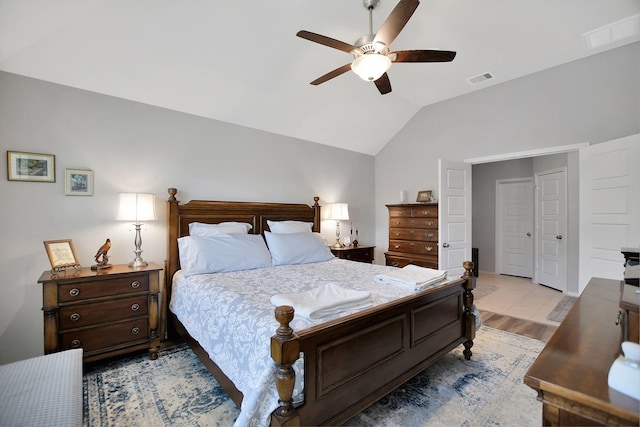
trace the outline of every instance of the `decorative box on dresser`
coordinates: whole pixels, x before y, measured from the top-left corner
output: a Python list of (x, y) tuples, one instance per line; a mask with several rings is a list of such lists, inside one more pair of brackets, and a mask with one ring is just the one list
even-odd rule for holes
[(149, 349), (151, 359), (156, 359), (160, 343), (159, 278), (162, 267), (150, 262), (147, 267), (135, 268), (124, 265), (115, 265), (110, 269), (94, 271), (89, 268), (56, 273), (45, 270), (38, 281), (43, 285), (44, 340), (45, 354), (75, 348), (83, 348), (84, 362), (89, 362), (138, 350)]
[(438, 205), (434, 203), (420, 203), (418, 204), (393, 204), (387, 205), (389, 216), (389, 250), (385, 253), (386, 265), (401, 267), (409, 264), (438, 269)]
[(331, 251), (337, 258), (367, 263), (372, 263), (374, 258), (374, 250), (375, 246), (351, 246), (349, 247), (340, 248), (330, 247)]

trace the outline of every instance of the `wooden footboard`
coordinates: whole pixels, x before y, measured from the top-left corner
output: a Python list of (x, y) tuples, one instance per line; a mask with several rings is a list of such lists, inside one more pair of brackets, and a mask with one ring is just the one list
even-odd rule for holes
[[(472, 274), (473, 262), (464, 262), (465, 273), (461, 279), (439, 288), (368, 310), (296, 333), (290, 328), (289, 323), (294, 318), (294, 308), (287, 306), (276, 307), (275, 314), (280, 326), (271, 340), (271, 354), (277, 366), (276, 384), (278, 389), (280, 405), (272, 415), (272, 425), (336, 425), (346, 421), (423, 370), (459, 344), (464, 344), (464, 354), (467, 361), (471, 356), (476, 322), (472, 310), (475, 279)], [(295, 381), (292, 365), (298, 358), (301, 351), (304, 355), (304, 404), (294, 408), (292, 394)]]

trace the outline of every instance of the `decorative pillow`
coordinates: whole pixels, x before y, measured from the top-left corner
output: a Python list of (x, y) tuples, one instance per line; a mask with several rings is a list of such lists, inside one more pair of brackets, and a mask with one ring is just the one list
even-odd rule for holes
[(291, 221), (292, 220), (284, 221), (275, 221), (267, 220), (267, 223), (271, 232), (274, 233), (289, 233), (308, 232), (312, 232), (313, 226), (313, 222)]
[(254, 269), (264, 267), (270, 267), (272, 262), (271, 256), (261, 235), (245, 234), (219, 234), (214, 236), (205, 237), (199, 236), (187, 236), (178, 239), (179, 253), (181, 268), (187, 276), (199, 274), (225, 272)]
[(203, 236), (201, 237), (212, 236), (222, 234), (247, 234), (252, 227), (252, 225), (248, 223), (238, 222), (225, 222), (217, 224), (210, 224), (194, 222), (189, 224), (189, 234), (192, 236)]
[(284, 265), (302, 264), (326, 261), (335, 258), (326, 244), (323, 237), (318, 233), (301, 232), (297, 233), (272, 233), (265, 230), (265, 236), (271, 255), (273, 266)]

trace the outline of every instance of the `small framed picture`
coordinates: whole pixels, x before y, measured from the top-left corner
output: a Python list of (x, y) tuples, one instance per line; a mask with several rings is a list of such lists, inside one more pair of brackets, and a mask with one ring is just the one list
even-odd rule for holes
[(70, 267), (75, 268), (80, 268), (80, 263), (78, 262), (73, 243), (71, 239), (67, 239), (61, 240), (44, 241), (44, 243), (51, 266), (53, 271), (60, 271)]
[(416, 202), (422, 203), (426, 203), (431, 201), (432, 195), (432, 191), (430, 190), (426, 190), (428, 191), (420, 191), (418, 192)]
[(51, 182), (55, 182), (55, 156), (47, 154), (29, 153), (13, 151), (7, 151), (7, 168), (8, 180), (13, 181)]
[(92, 170), (76, 169), (65, 169), (65, 195), (70, 196), (93, 196), (94, 178), (94, 173)]

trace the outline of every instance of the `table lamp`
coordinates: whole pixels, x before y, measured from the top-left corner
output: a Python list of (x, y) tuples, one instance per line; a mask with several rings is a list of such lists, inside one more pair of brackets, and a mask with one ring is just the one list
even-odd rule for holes
[(334, 203), (330, 205), (330, 211), (329, 220), (336, 220), (336, 243), (332, 246), (335, 248), (340, 248), (344, 246), (340, 240), (340, 221), (345, 220), (349, 220), (348, 207), (348, 203)]
[(135, 242), (135, 259), (128, 265), (135, 268), (147, 266), (149, 264), (141, 258), (142, 249), (141, 228), (144, 221), (153, 221), (157, 220), (155, 208), (155, 194), (143, 193), (120, 193), (119, 202), (119, 210), (117, 220), (122, 221), (132, 221), (136, 231)]

